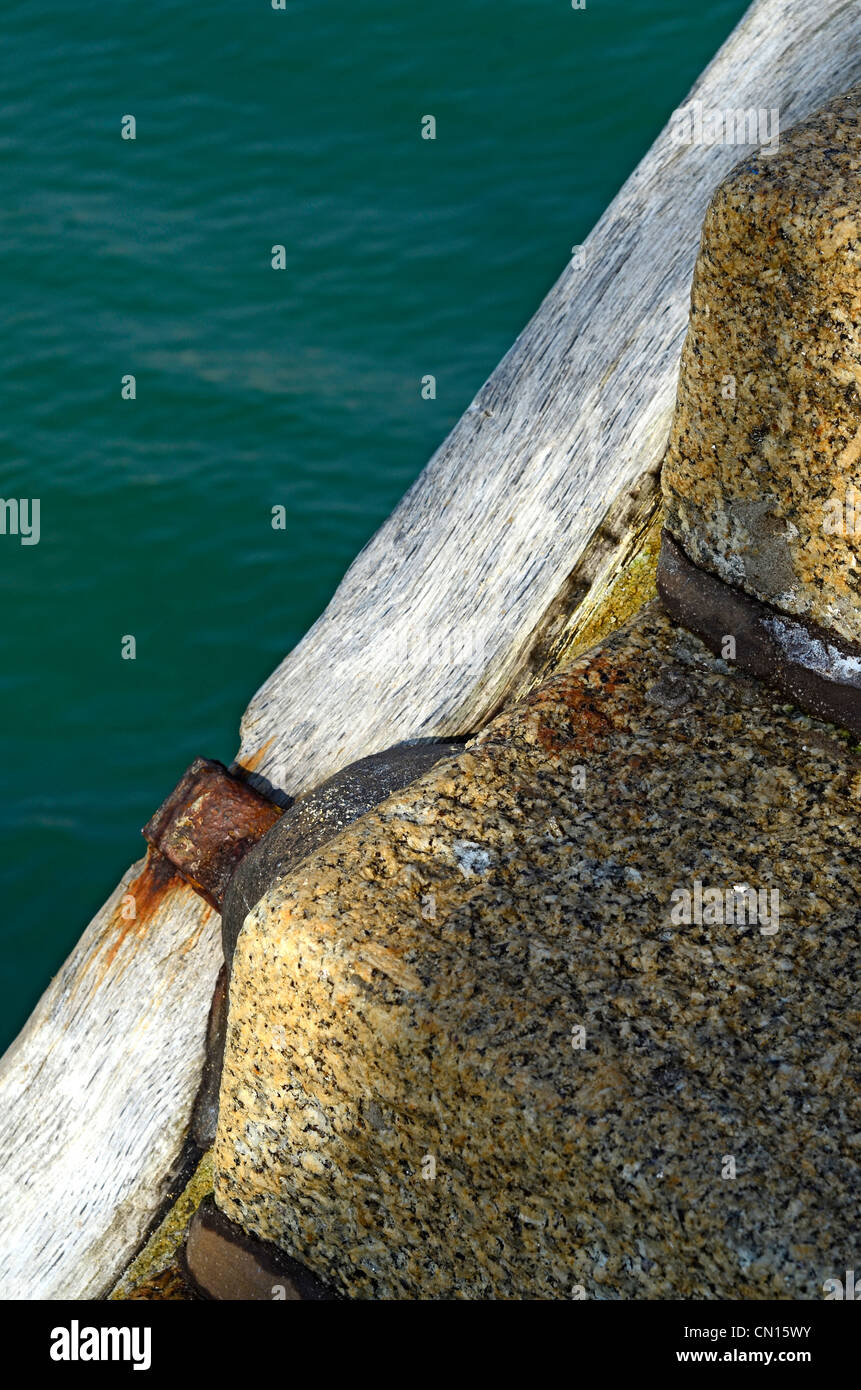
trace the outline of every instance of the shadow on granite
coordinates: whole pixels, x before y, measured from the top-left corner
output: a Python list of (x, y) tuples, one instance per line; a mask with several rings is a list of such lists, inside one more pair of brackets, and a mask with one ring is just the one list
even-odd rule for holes
[(214, 1170), (216, 1202), (244, 1230), (276, 1244), (338, 1290), (359, 1298), (816, 1298), (828, 1276), (851, 1265), (851, 1235), (859, 1227), (858, 1114), (853, 1052), (858, 1020), (854, 978), (861, 885), (860, 761), (837, 731), (778, 704), (765, 688), (738, 675), (652, 603), (623, 630), (489, 728), (468, 748), (352, 826), (274, 886), (247, 919), (237, 945)]

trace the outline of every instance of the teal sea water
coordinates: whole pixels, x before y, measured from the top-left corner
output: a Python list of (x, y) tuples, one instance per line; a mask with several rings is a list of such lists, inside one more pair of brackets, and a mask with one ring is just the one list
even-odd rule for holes
[[(444, 437), (745, 8), (743, 0), (591, 0), (578, 12), (565, 0), (361, 0), (290, 0), (281, 12), (265, 0), (7, 1), (3, 18), (0, 239), (1, 496), (41, 499), (41, 542), (33, 547), (0, 535), (0, 809), (1, 827), (0, 1046), (10, 1040), (93, 913), (143, 847), (138, 831), (196, 753), (231, 761), (241, 713), (256, 688), (320, 613), (348, 565)], [(137, 400), (121, 400), (122, 374), (136, 375)], [(419, 138), (424, 114), (437, 117), (436, 142)], [(271, 270), (270, 247), (285, 244), (287, 269)], [(137, 140), (119, 138), (123, 115), (136, 116)], [(420, 379), (437, 376), (437, 400), (421, 399)], [(136, 636), (137, 660), (121, 660), (121, 638)], [(286, 530), (271, 529), (271, 508), (286, 507)]]

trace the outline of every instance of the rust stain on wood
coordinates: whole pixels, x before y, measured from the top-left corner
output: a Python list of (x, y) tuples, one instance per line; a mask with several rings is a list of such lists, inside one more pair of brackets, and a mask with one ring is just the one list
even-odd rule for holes
[(208, 904), (204, 904), (199, 923), (195, 930), (180, 949), (181, 954), (186, 955), (196, 947), (200, 939), (201, 934), (204, 928), (215, 914), (215, 910)]
[(275, 741), (275, 734), (268, 739), (254, 752), (248, 756), (241, 762), (237, 761), (237, 765), (249, 773), (253, 773), (257, 771), (258, 767), (265, 757), (269, 749)]
[[(113, 913), (107, 930), (115, 932), (107, 949), (101, 957), (101, 967), (96, 985), (97, 989), (129, 936), (142, 937), (172, 889), (182, 882), (179, 875), (162, 855), (148, 848), (145, 864), (139, 875), (129, 883)], [(134, 916), (128, 916), (129, 898), (133, 900)]]

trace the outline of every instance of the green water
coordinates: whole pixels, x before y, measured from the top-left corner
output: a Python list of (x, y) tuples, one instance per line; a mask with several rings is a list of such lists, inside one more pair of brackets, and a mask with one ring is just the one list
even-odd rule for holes
[[(687, 0), (589, 0), (584, 12), (561, 0), (437, 0), (427, 7), (396, 0), (293, 0), (279, 13), (265, 0), (80, 0), (8, 1), (3, 13), (2, 196), (2, 496), (41, 499), (41, 542), (33, 547), (0, 535), (2, 746), (2, 1040), (9, 1041), (92, 914), (142, 848), (138, 830), (196, 753), (232, 760), (240, 716), (252, 693), (325, 606), (345, 569), (443, 438), (745, 8), (738, 0), (694, 6)], [(137, 400), (121, 400), (122, 374), (137, 376)], [(437, 117), (437, 141), (419, 138), (424, 114)], [(270, 248), (287, 247), (287, 270), (270, 269)], [(123, 115), (136, 116), (137, 140), (119, 138)], [(137, 660), (121, 660), (121, 638), (136, 636)], [(437, 399), (421, 399), (420, 379), (436, 375)], [(287, 529), (272, 531), (271, 507), (286, 507)]]

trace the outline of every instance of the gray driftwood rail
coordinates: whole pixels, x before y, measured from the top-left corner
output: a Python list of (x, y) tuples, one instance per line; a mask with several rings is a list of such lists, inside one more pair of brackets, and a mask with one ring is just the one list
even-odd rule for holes
[[(404, 500), (352, 566), (323, 616), (251, 701), (243, 721), (239, 760), (268, 792), (295, 795), (351, 760), (409, 736), (472, 732), (536, 675), (567, 626), (630, 552), (631, 537), (657, 505), (656, 480), (669, 426), (699, 229), (711, 190), (744, 152), (732, 144), (680, 145), (664, 130), (586, 241), (582, 269), (570, 265)], [(0, 1296), (7, 1298), (97, 1297), (110, 1288), (136, 1249), (165, 1197), (186, 1133), (202, 1064), (206, 1018), (220, 960), (219, 915), (156, 858), (135, 865), (87, 929), (0, 1066)], [(778, 109), (785, 128), (861, 77), (861, 8), (855, 0), (757, 0), (690, 94), (708, 110)]]

